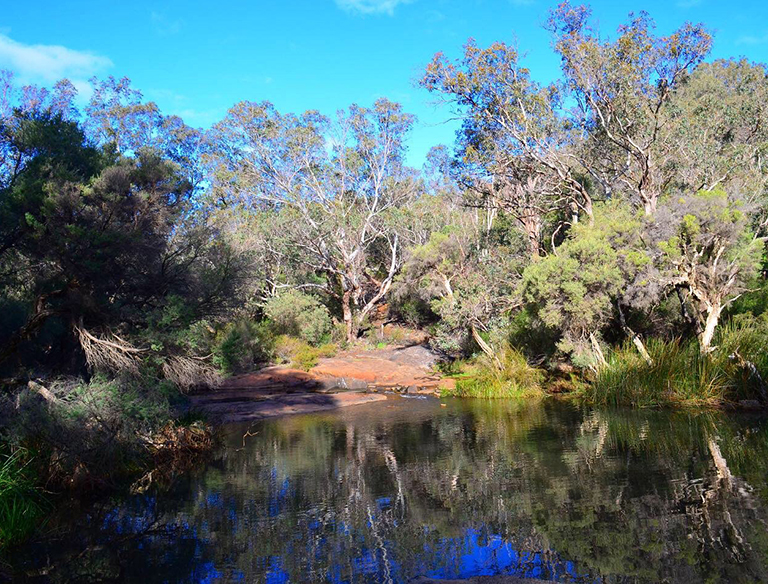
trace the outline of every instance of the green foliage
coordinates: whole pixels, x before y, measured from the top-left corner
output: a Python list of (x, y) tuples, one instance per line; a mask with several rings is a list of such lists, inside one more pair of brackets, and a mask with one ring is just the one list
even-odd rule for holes
[(507, 332), (507, 338), (509, 345), (516, 348), (522, 352), (530, 359), (550, 358), (555, 354), (558, 337), (557, 332), (543, 323), (530, 309), (524, 308), (513, 316), (510, 320)]
[(672, 232), (668, 237), (658, 241), (657, 245), (661, 253), (660, 262), (662, 269), (684, 270), (693, 265), (712, 265), (716, 268), (719, 263), (723, 263), (737, 274), (742, 282), (755, 276), (763, 254), (763, 241), (754, 237), (741, 201), (732, 199), (720, 188), (709, 191), (699, 191), (691, 196), (672, 199), (667, 203)]
[(650, 367), (630, 342), (613, 350), (608, 358), (608, 365), (600, 371), (592, 383), (585, 388), (585, 395), (588, 401), (602, 405), (626, 405), (634, 407), (650, 407), (673, 404), (698, 405), (716, 404), (722, 396), (722, 379), (706, 357), (701, 357), (696, 344), (691, 342), (650, 340), (646, 347), (654, 363)]
[(59, 485), (87, 488), (114, 486), (137, 469), (142, 468), (148, 463), (149, 454), (143, 438), (167, 423), (173, 416), (173, 402), (178, 403), (183, 399), (170, 385), (144, 387), (135, 380), (117, 380), (96, 376), (87, 383), (80, 380), (59, 380), (48, 387), (53, 399), (46, 399), (31, 389), (24, 389), (14, 402), (3, 401), (0, 413), (6, 422), (2, 439), (13, 448), (28, 447), (37, 453), (36, 467), (40, 469), (41, 479)]
[(276, 334), (284, 334), (298, 337), (313, 345), (317, 345), (328, 339), (332, 326), (331, 318), (327, 308), (320, 303), (316, 298), (295, 290), (290, 290), (270, 299), (264, 307), (264, 313), (272, 321)]
[(44, 516), (46, 504), (36, 485), (36, 478), (33, 474), (30, 455), (26, 450), (20, 448), (9, 454), (0, 454), (0, 550), (21, 541), (36, 529)]
[(313, 347), (302, 339), (285, 335), (282, 335), (276, 338), (275, 347), (275, 355), (280, 362), (289, 364), (291, 367), (307, 371), (316, 365), (319, 358), (324, 357), (331, 357), (335, 355), (339, 348), (333, 343), (327, 343), (318, 347)]
[(413, 326), (424, 326), (434, 323), (438, 317), (432, 310), (428, 302), (419, 297), (405, 296), (393, 298), (390, 304), (390, 313), (401, 320), (408, 325)]
[(624, 292), (636, 275), (650, 260), (639, 245), (641, 223), (629, 209), (618, 201), (595, 208), (595, 222), (591, 225), (579, 225), (573, 228), (567, 240), (558, 248), (557, 252), (529, 265), (524, 271), (522, 285), (523, 297), (529, 311), (545, 325), (560, 335), (558, 348), (566, 353), (578, 355), (589, 351), (586, 339), (603, 328), (613, 316), (615, 302)]
[(626, 405), (636, 407), (652, 407), (666, 405), (716, 405), (742, 399), (760, 399), (760, 391), (766, 389), (741, 360), (754, 364), (761, 378), (768, 379), (768, 331), (765, 320), (757, 322), (745, 319), (736, 319), (721, 328), (716, 338), (716, 349), (708, 355), (702, 355), (695, 340), (676, 340), (670, 341), (650, 340), (646, 345), (654, 364), (648, 365), (632, 344), (628, 343), (612, 351), (608, 358), (608, 365), (598, 373), (593, 382), (585, 387), (584, 394), (588, 401), (602, 405)]
[(768, 281), (761, 277), (758, 277), (748, 284), (748, 290), (730, 306), (729, 312), (736, 315), (743, 314), (750, 314), (753, 316), (758, 317), (768, 312)]
[(217, 335), (217, 339), (213, 349), (213, 364), (226, 374), (232, 374), (250, 370), (257, 364), (267, 362), (271, 359), (275, 346), (275, 338), (269, 323), (257, 323), (247, 320), (242, 320), (228, 325)]
[(472, 362), (461, 366), (461, 374), (455, 377), (456, 382), (455, 389), (442, 390), (441, 395), (459, 397), (468, 397), (492, 399), (501, 398), (536, 398), (543, 397), (544, 393), (542, 385), (544, 378), (544, 372), (530, 365), (523, 354), (514, 348), (508, 347), (499, 352), (498, 358), (501, 364), (501, 369), (486, 355), (479, 356)]
[(395, 302), (412, 302), (419, 306), (428, 306), (432, 316), (429, 329), (433, 337), (432, 342), (443, 351), (454, 354), (467, 353), (471, 343), (469, 331), (481, 323), (483, 328), (496, 328), (503, 319), (503, 307), (513, 294), (519, 277), (520, 261), (516, 248), (504, 244), (484, 247), (479, 244), (480, 233), (478, 224), (462, 224), (431, 233), (428, 242), (413, 249), (398, 281), (393, 296)]

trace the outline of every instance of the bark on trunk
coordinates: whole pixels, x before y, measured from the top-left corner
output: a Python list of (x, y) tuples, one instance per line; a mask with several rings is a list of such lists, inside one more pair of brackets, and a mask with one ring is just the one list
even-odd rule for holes
[(451, 283), (449, 278), (443, 274), (440, 274), (446, 294), (449, 299), (451, 305), (453, 305), (455, 301), (454, 293), (452, 288)]
[(356, 334), (351, 303), (351, 292), (348, 290), (344, 290), (342, 297), (342, 303), (343, 319), (346, 329), (347, 343), (353, 343), (356, 338)]
[(630, 329), (628, 329), (631, 335), (632, 341), (638, 351), (649, 366), (653, 366), (654, 363), (644, 344), (639, 336)]
[(539, 258), (540, 254), (540, 242), (541, 220), (538, 216), (532, 215), (523, 219), (522, 224), (526, 235), (529, 252), (531, 259), (535, 260)]
[(502, 368), (501, 362), (493, 349), (480, 335), (475, 325), (471, 325), (471, 331), (473, 338), (478, 345), (481, 349), (493, 362), (500, 371)]
[(608, 364), (601, 347), (594, 333), (590, 333), (589, 338), (594, 356), (595, 356), (596, 364), (595, 368), (597, 372)]
[(642, 340), (638, 334), (632, 329), (628, 325), (625, 318), (624, 313), (619, 303), (617, 303), (621, 326), (625, 333), (631, 340), (640, 354), (650, 367), (653, 365), (653, 361)]
[(723, 456), (716, 440), (710, 437), (708, 441), (708, 447), (716, 469), (718, 474), (718, 478), (725, 481), (729, 486), (732, 480), (732, 475), (727, 464), (726, 460)]
[(707, 307), (707, 315), (703, 331), (699, 334), (700, 350), (702, 355), (709, 354), (713, 349), (711, 345), (722, 309), (718, 302)]
[(646, 216), (650, 216), (655, 214), (657, 206), (657, 197), (653, 196), (644, 199), (644, 211)]
[(48, 300), (63, 294), (65, 290), (61, 290), (53, 293), (42, 295), (38, 297), (35, 303), (34, 311), (25, 325), (11, 336), (0, 349), (0, 364), (12, 356), (17, 350), (20, 344), (29, 339), (41, 328), (49, 318), (59, 313), (57, 310), (47, 307)]
[(585, 195), (584, 207), (585, 213), (588, 217), (590, 226), (594, 224), (594, 214), (592, 200), (588, 195)]
[(701, 327), (699, 321), (691, 315), (687, 304), (686, 299), (683, 294), (683, 288), (679, 286), (676, 289), (677, 293), (680, 303), (681, 307), (681, 311), (684, 318), (690, 325), (695, 333), (697, 337), (701, 334)]

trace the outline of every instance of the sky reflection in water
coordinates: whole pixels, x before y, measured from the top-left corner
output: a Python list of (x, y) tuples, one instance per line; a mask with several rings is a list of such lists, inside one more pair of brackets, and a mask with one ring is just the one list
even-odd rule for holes
[[(768, 424), (761, 418), (673, 412), (600, 412), (552, 402), (542, 404), (448, 400), (445, 408), (435, 402), (400, 399), (321, 415), (297, 416), (255, 424), (243, 447), (245, 427), (229, 428), (223, 447), (209, 465), (167, 492), (138, 496), (93, 510), (86, 516), (62, 518), (56, 527), (72, 533), (45, 551), (59, 557), (80, 552), (78, 564), (59, 562), (56, 580), (95, 579), (144, 582), (405, 582), (417, 576), (452, 578), (504, 574), (568, 582), (754, 582), (767, 580)], [(95, 543), (106, 544), (97, 551), (81, 552)], [(715, 464), (719, 454), (728, 466)]]

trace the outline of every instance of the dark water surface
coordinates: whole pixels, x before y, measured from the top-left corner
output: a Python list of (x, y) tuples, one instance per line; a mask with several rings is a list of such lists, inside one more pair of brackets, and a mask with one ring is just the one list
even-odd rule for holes
[(415, 577), (464, 578), (479, 575), (506, 574), (566, 582), (768, 582), (768, 424), (764, 418), (686, 412), (595, 411), (552, 401), (539, 404), (497, 401), (423, 400), (402, 398), (325, 414), (294, 416), (251, 425), (252, 436), (242, 439), (249, 427), (229, 428), (222, 447), (209, 464), (177, 484), (172, 490), (115, 501), (49, 525), (56, 538), (33, 552), (37, 566), (46, 559), (53, 567), (46, 577), (55, 581), (188, 582), (406, 582)]

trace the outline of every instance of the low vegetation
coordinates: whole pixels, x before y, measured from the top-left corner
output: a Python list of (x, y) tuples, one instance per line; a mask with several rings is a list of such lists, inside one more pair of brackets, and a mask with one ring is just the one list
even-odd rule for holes
[(274, 352), (276, 358), (279, 362), (287, 364), (291, 367), (307, 371), (316, 365), (319, 358), (324, 357), (332, 357), (338, 352), (338, 346), (332, 343), (327, 343), (317, 347), (314, 347), (302, 339), (286, 335), (282, 335), (276, 338)]
[(768, 372), (766, 353), (768, 349), (768, 329), (765, 320), (737, 319), (720, 329), (715, 340), (717, 345), (711, 353), (702, 356), (696, 341), (675, 339), (669, 341), (653, 340), (647, 346), (651, 361), (647, 362), (630, 343), (611, 351), (606, 366), (600, 369), (591, 383), (585, 386), (584, 395), (591, 402), (602, 405), (623, 405), (637, 407), (648, 407), (666, 405), (685, 405), (702, 406), (721, 405), (742, 400), (765, 400), (768, 389), (765, 376)]
[(498, 354), (498, 360), (492, 359), (486, 355), (481, 355), (470, 361), (453, 367), (459, 370), (452, 376), (456, 382), (455, 389), (445, 390), (441, 394), (445, 396), (479, 398), (542, 398), (545, 394), (544, 382), (545, 376), (543, 371), (528, 364), (524, 355), (514, 348), (508, 347)]
[(34, 460), (31, 454), (25, 449), (17, 449), (11, 454), (0, 454), (0, 549), (22, 540), (36, 529), (43, 518), (48, 506), (47, 502), (40, 492), (34, 472)]

